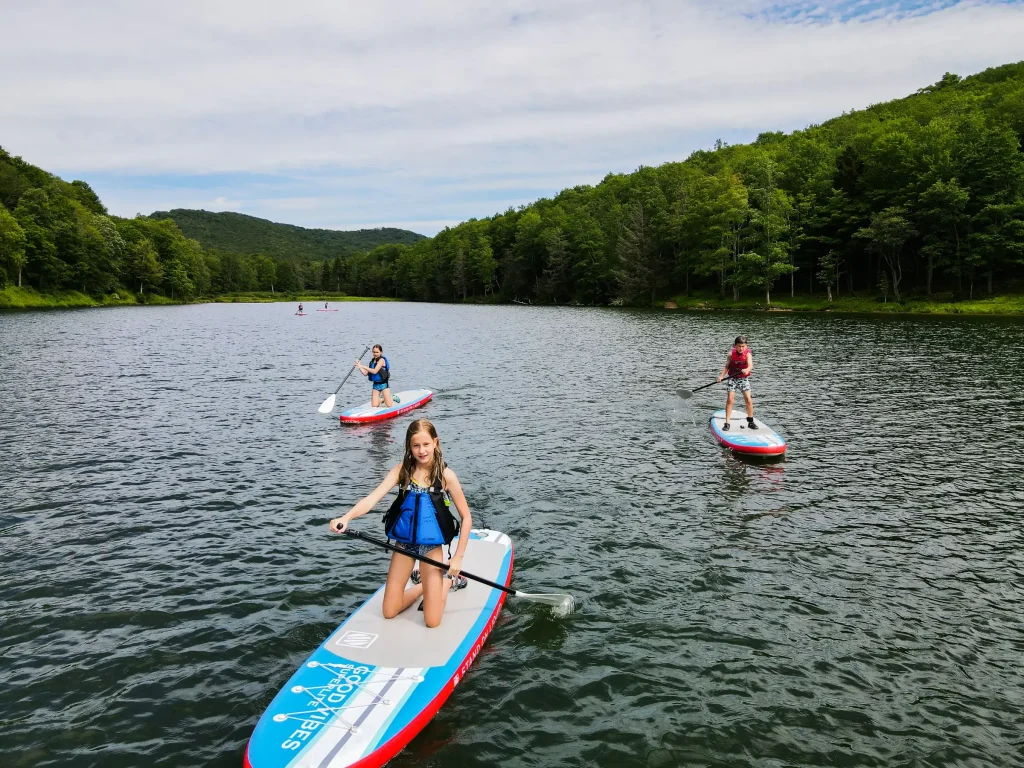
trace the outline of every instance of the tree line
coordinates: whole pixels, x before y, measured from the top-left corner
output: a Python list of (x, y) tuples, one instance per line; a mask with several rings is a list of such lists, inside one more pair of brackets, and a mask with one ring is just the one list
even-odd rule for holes
[(660, 298), (703, 289), (734, 300), (751, 293), (770, 303), (773, 290), (826, 296), (867, 290), (902, 300), (909, 293), (928, 297), (941, 290), (963, 299), (1019, 287), (1024, 253), (1024, 62), (992, 69), (966, 79), (950, 74), (910, 97), (851, 113), (791, 134), (763, 133), (752, 143), (695, 152), (685, 161), (607, 177), (595, 187), (581, 186), (488, 219), (469, 221), (409, 247), (376, 249), (367, 263), (347, 276), (373, 291), (412, 298), (450, 301), (496, 294), (508, 299), (532, 302), (649, 305)]
[(773, 291), (826, 295), (871, 291), (902, 300), (909, 294), (928, 296), (940, 291), (964, 298), (1017, 288), (1024, 262), (1024, 62), (991, 69), (966, 79), (950, 74), (911, 97), (852, 112), (792, 134), (764, 133), (749, 145), (717, 145), (694, 153), (687, 160), (608, 176), (596, 186), (578, 186), (532, 204), (442, 230), (434, 238), (386, 244), (354, 253), (277, 256), (224, 251), (184, 236), (172, 219), (112, 217), (84, 181), (67, 183), (0, 150), (0, 280), (43, 289), (73, 288), (95, 294), (126, 288), (187, 299), (241, 291), (317, 291), (435, 301), (504, 300), (557, 303), (648, 305), (681, 292), (713, 291), (725, 299), (757, 294), (770, 304)]

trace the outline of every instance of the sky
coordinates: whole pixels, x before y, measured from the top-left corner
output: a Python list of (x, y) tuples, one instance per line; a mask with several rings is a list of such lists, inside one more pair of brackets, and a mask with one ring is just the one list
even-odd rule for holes
[(64, 178), (87, 180), (114, 215), (127, 216), (178, 207), (234, 211), (302, 226), (340, 229), (397, 226), (429, 235), (469, 218), (481, 218), (617, 172), (684, 159), (696, 149), (753, 140), (762, 131), (801, 129), (842, 113), (912, 93), (951, 72), (963, 76), (1024, 58), (1024, 0), (392, 0), (375, 4), (350, 0), (179, 0), (173, 2), (43, 0), (0, 0), (0, 72), (0, 147)]

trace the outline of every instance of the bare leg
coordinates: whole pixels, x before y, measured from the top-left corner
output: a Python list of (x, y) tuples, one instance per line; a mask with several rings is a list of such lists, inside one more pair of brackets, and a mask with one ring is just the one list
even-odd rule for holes
[(382, 609), (383, 616), (388, 619), (393, 618), (411, 606), (423, 593), (423, 585), (415, 585), (409, 589), (405, 588), (416, 561), (412, 558), (394, 552), (392, 557), (386, 580)]
[(727, 400), (725, 410), (726, 417), (725, 418), (725, 423), (728, 424), (730, 420), (734, 402), (734, 397), (735, 393), (733, 391), (729, 391), (727, 395)]
[(394, 405), (392, 397), (390, 388), (386, 388), (388, 389), (383, 390), (383, 394), (384, 402), (385, 406), (390, 407)]
[(743, 392), (746, 406), (746, 411), (748, 418), (753, 418), (754, 414), (754, 408), (750, 391)]
[(375, 408), (379, 407), (380, 403), (380, 392), (373, 388), (371, 396), (371, 406)]
[[(421, 576), (423, 591), (423, 602), (424, 620), (427, 627), (434, 628), (440, 625), (448, 596), (452, 583), (450, 579), (445, 578), (441, 570), (425, 563), (421, 563)], [(439, 547), (427, 555), (440, 562), (443, 558), (443, 550)]]

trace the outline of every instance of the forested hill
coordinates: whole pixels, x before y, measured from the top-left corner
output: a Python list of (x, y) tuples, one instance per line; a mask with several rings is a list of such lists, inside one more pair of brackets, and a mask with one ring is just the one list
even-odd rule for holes
[(239, 254), (266, 254), (277, 258), (293, 260), (303, 259), (321, 261), (372, 249), (378, 246), (390, 244), (410, 245), (425, 237), (412, 231), (394, 228), (363, 229), (354, 231), (343, 231), (324, 229), (308, 229), (292, 225), (274, 222), (238, 213), (185, 209), (153, 212), (149, 218), (173, 220), (184, 235), (197, 241), (207, 248)]
[(361, 281), (379, 280), (362, 291), (449, 300), (496, 291), (507, 299), (562, 303), (649, 305), (662, 298), (698, 290), (732, 301), (753, 297), (766, 304), (780, 292), (824, 297), (836, 293), (901, 300), (943, 294), (944, 301), (964, 299), (1024, 288), (1024, 62), (993, 68), (964, 79), (952, 74), (906, 98), (852, 112), (790, 134), (763, 133), (753, 143), (696, 151), (686, 160), (609, 176), (596, 186), (581, 186), (483, 220), (467, 222), (385, 258), (371, 260), (372, 271), (360, 273)]
[(429, 239), (396, 229), (402, 240), (379, 244), (390, 232), (344, 233), (273, 224), (237, 214), (178, 212), (125, 220), (110, 215), (85, 181), (68, 183), (0, 149), (0, 286), (23, 283), (46, 293), (71, 288), (98, 298), (125, 291), (184, 299), (258, 291), (271, 293), (309, 291), (447, 301), (481, 298), (557, 303), (648, 305), (690, 291), (721, 296), (724, 304), (753, 297), (768, 304), (777, 294), (892, 299), (940, 297), (944, 302), (1022, 290), (1024, 279), (1024, 62), (990, 69), (965, 79), (951, 73), (909, 97), (849, 113), (793, 133), (762, 133), (753, 143), (695, 151), (684, 161), (607, 176), (597, 185), (568, 188), (554, 197), (446, 229)]

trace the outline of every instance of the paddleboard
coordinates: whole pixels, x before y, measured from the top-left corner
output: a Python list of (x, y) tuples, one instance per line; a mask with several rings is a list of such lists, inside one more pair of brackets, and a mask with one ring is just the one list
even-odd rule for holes
[(315, 311), (322, 312), (336, 312), (340, 310), (335, 309), (318, 309)]
[[(394, 757), (430, 721), (468, 671), (494, 625), (507, 593), (470, 581), (467, 587), (449, 595), (440, 627), (428, 629), (416, 604), (389, 621), (382, 617), (383, 586), (324, 641), (286, 683), (259, 720), (247, 746), (244, 768), (378, 768)], [(464, 570), (507, 586), (511, 581), (514, 553), (510, 537), (497, 531), (473, 530), (463, 559)]]
[(392, 395), (399, 400), (391, 408), (383, 407), (373, 408), (369, 402), (359, 406), (347, 409), (340, 414), (340, 423), (353, 424), (367, 423), (385, 420), (399, 416), (425, 404), (432, 398), (434, 393), (426, 388), (395, 393)]
[(298, 316), (305, 316), (308, 314), (304, 312), (296, 312), (298, 313), (294, 313)]
[(755, 429), (749, 429), (745, 411), (741, 408), (733, 411), (729, 431), (724, 430), (725, 410), (716, 411), (710, 418), (710, 429), (716, 440), (737, 453), (756, 455), (782, 455), (786, 449), (786, 441), (769, 426), (755, 417)]

